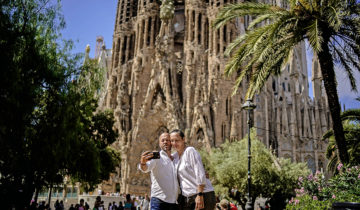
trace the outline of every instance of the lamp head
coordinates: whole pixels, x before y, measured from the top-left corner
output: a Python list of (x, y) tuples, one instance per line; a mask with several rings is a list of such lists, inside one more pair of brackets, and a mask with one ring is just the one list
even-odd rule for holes
[(247, 99), (245, 103), (242, 105), (242, 109), (247, 110), (252, 110), (256, 108), (256, 106), (254, 103), (253, 104), (251, 99)]

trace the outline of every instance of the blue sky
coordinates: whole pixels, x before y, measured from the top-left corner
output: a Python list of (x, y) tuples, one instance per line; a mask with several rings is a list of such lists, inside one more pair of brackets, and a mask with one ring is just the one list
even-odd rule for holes
[[(112, 39), (115, 21), (117, 0), (62, 0), (62, 9), (66, 23), (66, 27), (62, 33), (64, 39), (71, 39), (75, 41), (75, 47), (73, 50), (74, 53), (84, 52), (87, 44), (90, 44), (91, 49), (90, 56), (94, 57), (96, 41), (96, 37), (100, 35), (104, 37), (105, 43), (107, 48), (112, 48)], [(339, 86), (338, 90), (342, 107), (344, 103), (347, 108), (360, 108), (360, 102), (355, 100), (356, 97), (360, 97), (360, 93), (351, 92), (349, 83), (339, 67), (337, 67), (337, 73)], [(307, 50), (307, 55), (309, 75), (309, 89), (310, 97), (312, 97), (311, 72), (311, 64), (312, 54), (310, 50)], [(355, 74), (358, 81), (357, 83), (360, 91), (360, 73), (356, 72)]]
[(91, 49), (90, 56), (94, 57), (96, 41), (96, 37), (100, 35), (104, 37), (105, 43), (107, 48), (112, 48), (112, 39), (116, 13), (117, 0), (62, 0), (62, 11), (65, 18), (66, 26), (62, 33), (64, 39), (71, 39), (75, 41), (75, 47), (73, 53), (84, 52), (87, 44), (90, 44)]

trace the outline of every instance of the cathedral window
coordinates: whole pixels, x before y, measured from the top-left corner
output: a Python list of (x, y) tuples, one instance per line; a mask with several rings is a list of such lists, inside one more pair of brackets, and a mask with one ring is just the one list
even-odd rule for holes
[(145, 30), (145, 21), (143, 18), (142, 23), (141, 32), (139, 37), (140, 45), (140, 49), (144, 48), (143, 47), (143, 44), (144, 40), (143, 42), (143, 37)]
[(220, 50), (220, 44), (218, 40), (219, 38), (220, 40), (220, 31), (218, 28), (217, 33), (217, 41), (216, 54), (218, 54)]
[(201, 44), (201, 37), (202, 23), (202, 15), (203, 14), (199, 13), (198, 18), (198, 38), (197, 36), (198, 40), (198, 44)]
[(119, 58), (120, 44), (120, 38), (118, 38), (116, 44), (116, 49), (115, 53), (116, 51), (115, 60), (115, 69), (117, 67), (119, 62)]
[(133, 1), (132, 5), (133, 3), (132, 8), (132, 17), (138, 16), (137, 15), (138, 1)]
[(173, 94), (172, 87), (173, 89), (172, 85), (172, 81), (171, 70), (169, 67), (168, 72), (168, 77), (170, 90), (170, 94), (172, 97)]
[(126, 60), (125, 61), (126, 55), (127, 40), (127, 36), (125, 36), (123, 41), (123, 45), (121, 50), (122, 52), (121, 60), (121, 64), (124, 64)]
[(196, 19), (195, 14), (196, 16), (195, 11), (192, 11), (192, 18), (191, 23), (190, 23), (192, 27), (191, 28), (191, 36), (192, 34), (191, 39), (190, 41), (194, 41), (195, 37), (195, 29), (194, 31), (195, 25), (194, 27), (195, 23), (195, 17)]
[(272, 88), (275, 93), (276, 91), (276, 82), (273, 78), (272, 84)]
[(226, 105), (225, 103), (226, 108), (225, 112), (227, 116), (229, 113), (228, 106), (229, 102), (227, 97), (226, 101)]
[(205, 49), (208, 49), (209, 47), (209, 41), (212, 41), (210, 40), (209, 39), (209, 25), (208, 18), (207, 17), (205, 23), (205, 27), (204, 31), (205, 29), (204, 37), (205, 35), (204, 39)]
[(222, 140), (225, 141), (226, 135), (226, 125), (224, 122), (222, 125), (222, 129), (221, 134), (222, 136)]
[(133, 47), (135, 43), (133, 42), (135, 42), (134, 39), (135, 41), (134, 35), (133, 33), (130, 37), (129, 48), (129, 52), (130, 50), (129, 54), (130, 52), (129, 59), (132, 59), (134, 55), (134, 47)]
[(150, 16), (148, 20), (147, 31), (148, 31), (147, 36), (147, 40), (146, 45), (149, 46), (150, 45), (151, 35), (151, 27), (152, 19)]

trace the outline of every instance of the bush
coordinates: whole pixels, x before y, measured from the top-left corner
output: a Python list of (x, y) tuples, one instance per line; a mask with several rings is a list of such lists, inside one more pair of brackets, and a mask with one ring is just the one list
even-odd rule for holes
[(296, 197), (291, 199), (288, 204), (286, 209), (327, 209), (331, 208), (333, 202), (360, 202), (360, 167), (356, 166), (345, 168), (341, 163), (336, 167), (339, 173), (335, 176), (330, 179), (326, 182), (324, 177), (322, 173), (318, 172), (314, 175), (310, 174), (307, 178), (299, 177), (299, 189), (295, 189)]
[[(278, 158), (268, 150), (264, 144), (257, 139), (254, 131), (251, 132), (251, 151), (252, 155), (251, 164), (251, 196), (254, 202), (257, 197), (271, 198), (270, 203), (273, 209), (284, 209), (287, 203), (286, 201), (294, 195), (294, 190), (297, 186), (297, 181), (299, 176), (305, 176), (310, 173), (305, 163), (293, 163), (288, 159)], [(237, 201), (240, 205), (244, 206), (246, 202), (246, 195), (248, 191), (248, 182), (247, 178), (248, 168), (248, 142), (246, 137), (240, 141), (226, 142), (217, 148), (213, 148), (210, 153), (205, 150), (201, 151), (202, 159), (206, 169), (208, 171), (217, 195), (225, 195)]]

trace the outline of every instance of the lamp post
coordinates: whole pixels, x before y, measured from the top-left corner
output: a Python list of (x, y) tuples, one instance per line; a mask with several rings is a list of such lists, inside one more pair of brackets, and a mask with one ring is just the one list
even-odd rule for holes
[(247, 110), (248, 112), (248, 153), (248, 199), (246, 203), (245, 208), (247, 210), (252, 210), (254, 209), (252, 200), (251, 196), (250, 192), (251, 194), (251, 145), (250, 132), (252, 123), (251, 120), (251, 111), (256, 108), (256, 106), (252, 101), (251, 99), (247, 99), (245, 103), (242, 105), (242, 109)]

